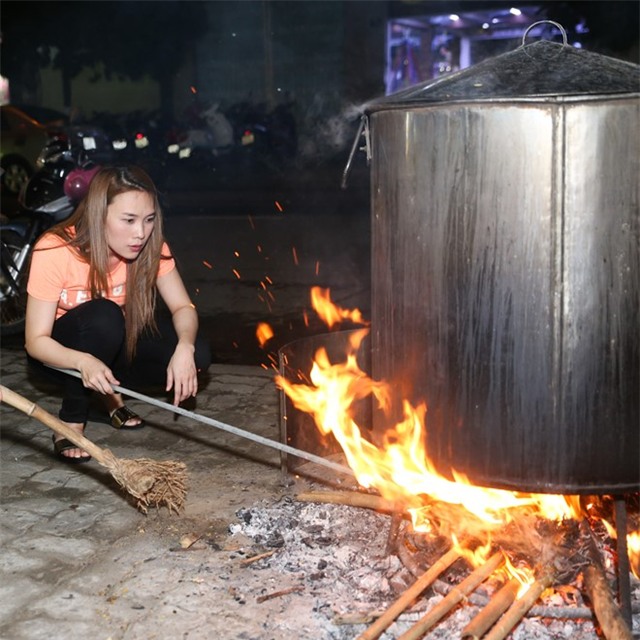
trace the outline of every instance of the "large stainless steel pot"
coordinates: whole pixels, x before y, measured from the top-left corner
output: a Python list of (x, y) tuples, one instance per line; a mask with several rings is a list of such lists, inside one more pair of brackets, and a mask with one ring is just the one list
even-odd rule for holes
[(427, 402), (427, 443), (431, 458), (443, 474), (453, 467), (480, 485), (553, 493), (614, 493), (638, 490), (640, 472), (640, 233), (639, 229), (640, 123), (640, 67), (632, 64), (542, 40), (484, 62), (449, 77), (372, 102), (367, 107), (371, 161), (372, 212), (372, 376), (394, 381), (400, 395)]

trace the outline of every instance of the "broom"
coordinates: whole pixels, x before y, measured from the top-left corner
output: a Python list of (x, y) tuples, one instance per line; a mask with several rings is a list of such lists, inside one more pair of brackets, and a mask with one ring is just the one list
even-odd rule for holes
[(110, 450), (101, 448), (34, 403), (4, 386), (0, 385), (3, 402), (36, 419), (89, 454), (108, 470), (120, 486), (137, 499), (137, 507), (145, 514), (149, 506), (156, 507), (166, 506), (169, 510), (178, 513), (183, 507), (186, 494), (186, 467), (183, 463), (172, 461), (156, 461), (145, 458), (130, 460), (117, 458)]

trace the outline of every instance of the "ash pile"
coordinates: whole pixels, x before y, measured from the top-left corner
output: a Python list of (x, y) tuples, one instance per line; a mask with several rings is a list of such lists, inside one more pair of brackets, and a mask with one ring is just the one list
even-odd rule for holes
[[(282, 605), (265, 626), (265, 637), (328, 640), (422, 638), (429, 640), (457, 638), (508, 638), (512, 640), (614, 640), (611, 628), (605, 631), (584, 591), (584, 570), (592, 561), (577, 522), (555, 526), (543, 519), (532, 538), (545, 539), (559, 551), (547, 559), (553, 570), (547, 585), (511, 628), (496, 631), (506, 612), (491, 629), (473, 626), (499, 598), (506, 581), (488, 571), (472, 592), (460, 593), (475, 571), (465, 558), (451, 553), (450, 544), (442, 536), (417, 534), (406, 519), (367, 508), (309, 501), (302, 495), (295, 498), (287, 496), (272, 504), (265, 502), (237, 512), (238, 522), (230, 525), (230, 535), (250, 541), (237, 551), (246, 570), (243, 586), (234, 586), (236, 600), (251, 607), (267, 600), (281, 599)], [(609, 585), (616, 583), (611, 541), (600, 530), (594, 538), (602, 558), (603, 575)], [(501, 550), (515, 562), (523, 556), (523, 542), (512, 542), (521, 536), (505, 530), (492, 553)], [(640, 633), (640, 581), (631, 576), (631, 598), (634, 633)], [(439, 564), (443, 567), (424, 589), (415, 590), (423, 575)], [(419, 629), (420, 622), (438, 610), (442, 611), (424, 632)], [(405, 605), (389, 618), (389, 611), (404, 597)], [(531, 555), (548, 553), (531, 544)], [(502, 614), (515, 598), (515, 591), (503, 607)], [(526, 558), (534, 565), (541, 557)], [(386, 615), (387, 623), (375, 628)]]

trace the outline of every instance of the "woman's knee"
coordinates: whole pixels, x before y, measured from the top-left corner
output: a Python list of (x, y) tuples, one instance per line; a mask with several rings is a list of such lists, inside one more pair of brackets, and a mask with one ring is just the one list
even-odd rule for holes
[(101, 335), (109, 334), (124, 335), (125, 329), (125, 321), (123, 312), (119, 305), (108, 299), (101, 298), (85, 303), (81, 306), (90, 305), (90, 313), (84, 321), (91, 325), (91, 329), (100, 332)]
[(123, 343), (125, 335), (125, 322), (123, 313), (120, 307), (112, 301), (105, 299), (95, 299), (84, 303), (72, 309), (54, 323), (52, 337), (66, 346), (93, 353), (97, 348), (96, 356), (103, 357), (117, 353)]

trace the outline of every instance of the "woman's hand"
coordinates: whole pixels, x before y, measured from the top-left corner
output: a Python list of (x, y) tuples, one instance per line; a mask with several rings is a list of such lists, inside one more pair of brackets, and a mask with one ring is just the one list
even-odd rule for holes
[(112, 385), (119, 385), (119, 381), (114, 376), (111, 370), (107, 365), (97, 358), (87, 353), (84, 353), (78, 365), (78, 369), (81, 375), (82, 381), (84, 386), (103, 394), (114, 394)]
[(198, 387), (197, 372), (194, 359), (194, 347), (192, 344), (179, 342), (176, 348), (167, 368), (167, 382), (166, 391), (174, 390), (174, 399), (173, 404), (176, 406), (184, 400), (190, 397), (195, 397)]
[(179, 341), (167, 368), (167, 382), (166, 391), (174, 389), (174, 402), (176, 406), (185, 399), (196, 395), (198, 385), (194, 354), (195, 354), (195, 343), (198, 326), (198, 320), (194, 305), (192, 304), (178, 271), (174, 269), (157, 279), (157, 285), (158, 291), (172, 314), (172, 322)]
[(57, 303), (39, 300), (29, 295), (27, 299), (27, 305), (25, 335), (25, 347), (30, 356), (46, 364), (60, 368), (77, 370), (80, 374), (83, 385), (102, 394), (114, 394), (111, 384), (119, 385), (119, 381), (114, 376), (111, 370), (105, 363), (88, 353), (68, 348), (52, 338), (52, 331), (55, 320)]

